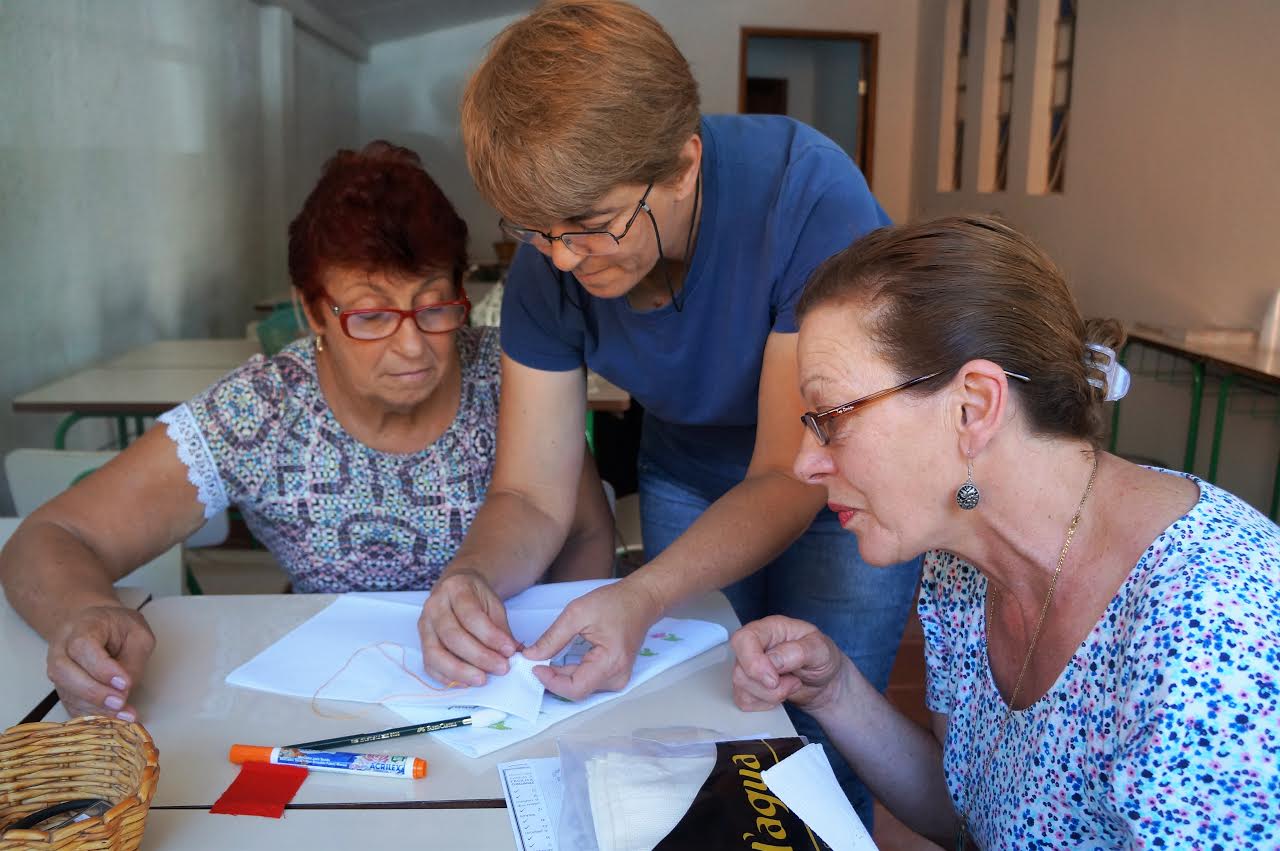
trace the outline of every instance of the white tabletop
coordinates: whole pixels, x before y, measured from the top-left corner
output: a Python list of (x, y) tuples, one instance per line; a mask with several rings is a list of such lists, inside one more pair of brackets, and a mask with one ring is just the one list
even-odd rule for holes
[[(5, 684), (0, 690), (0, 730), (18, 723), (54, 690), (46, 674), (47, 643), (11, 607), (0, 590), (0, 681)], [(136, 607), (141, 606), (149, 596), (144, 590), (137, 588), (119, 588), (118, 592), (124, 604)], [(19, 522), (19, 518), (0, 518), (0, 547), (7, 540)]]
[(17, 397), (13, 400), (13, 409), (18, 412), (114, 414), (152, 415), (162, 413), (195, 396), (225, 375), (229, 369), (220, 367), (180, 368), (118, 368), (97, 367), (83, 370)]
[[(153, 805), (211, 805), (235, 777), (237, 769), (226, 760), (230, 744), (280, 744), (402, 725), (404, 720), (379, 706), (325, 703), (324, 712), (362, 714), (357, 720), (319, 717), (308, 701), (227, 686), (226, 675), (333, 600), (333, 595), (161, 597), (144, 609), (158, 643), (143, 680), (131, 697), (160, 752), (160, 779)], [(393, 752), (419, 756), (429, 761), (428, 777), (418, 781), (313, 773), (294, 800), (299, 803), (350, 803), (388, 801), (448, 801), (502, 798), (496, 764), (518, 758), (556, 756), (556, 736), (572, 733), (627, 736), (640, 729), (699, 726), (730, 736), (793, 735), (795, 730), (781, 707), (765, 713), (743, 713), (732, 704), (732, 655), (727, 645), (721, 645), (651, 680), (625, 696), (579, 714), (540, 735), (481, 758), (469, 758), (426, 735), (399, 739)], [(695, 617), (718, 622), (732, 630), (739, 624), (725, 597), (718, 592), (671, 613), (675, 617)], [(46, 720), (65, 720), (65, 711), (59, 704)]]
[[(20, 395), (12, 401), (15, 412), (158, 415), (194, 397), (261, 349), (256, 342), (243, 339), (158, 340)], [(630, 406), (630, 394), (596, 374), (588, 373), (588, 408), (599, 411), (624, 411)]]
[(1280, 349), (1264, 348), (1256, 344), (1244, 346), (1207, 343), (1190, 343), (1148, 328), (1136, 327), (1127, 329), (1130, 339), (1140, 343), (1145, 343), (1184, 353), (1199, 359), (1216, 363), (1230, 370), (1243, 373), (1256, 380), (1269, 383), (1280, 383)]
[(165, 810), (152, 808), (148, 814), (140, 851), (226, 851), (230, 849), (268, 849), (278, 851), (285, 849), (386, 848), (446, 848), (450, 851), (504, 851), (517, 848), (506, 809), (384, 809), (288, 810), (281, 819), (216, 815), (197, 810)]
[(102, 368), (115, 369), (162, 368), (173, 369), (202, 368), (215, 368), (229, 371), (262, 351), (258, 341), (245, 338), (225, 339), (185, 339), (156, 341), (129, 351), (102, 364)]

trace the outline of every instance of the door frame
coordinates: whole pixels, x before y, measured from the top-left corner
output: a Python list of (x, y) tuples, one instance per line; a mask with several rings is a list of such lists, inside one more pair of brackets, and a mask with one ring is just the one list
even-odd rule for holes
[(837, 31), (744, 26), (740, 28), (738, 112), (743, 113), (746, 103), (747, 57), (749, 39), (756, 37), (858, 41), (863, 50), (867, 89), (862, 101), (858, 135), (865, 162), (859, 165), (870, 187), (872, 181), (873, 151), (878, 62), (878, 33), (872, 32)]

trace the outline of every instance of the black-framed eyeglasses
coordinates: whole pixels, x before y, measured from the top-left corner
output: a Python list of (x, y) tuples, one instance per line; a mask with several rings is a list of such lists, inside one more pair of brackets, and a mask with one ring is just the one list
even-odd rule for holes
[(549, 251), (551, 244), (559, 240), (570, 252), (580, 256), (607, 255), (620, 251), (620, 242), (627, 234), (642, 210), (653, 216), (646, 201), (654, 184), (650, 181), (621, 233), (616, 235), (607, 230), (568, 231), (556, 236), (536, 229), (517, 226), (500, 218), (499, 226), (504, 233), (516, 241), (533, 245), (543, 251)]
[[(943, 371), (935, 372), (908, 380), (899, 384), (867, 395), (821, 412), (807, 412), (801, 416), (802, 422), (812, 433), (821, 447), (829, 444), (831, 436), (828, 430), (828, 423), (837, 418), (860, 409), (876, 401), (941, 375)], [(1027, 376), (1005, 370), (1005, 375), (1029, 383), (1031, 379)]]
[(445, 302), (440, 302), (409, 310), (404, 310), (393, 307), (380, 307), (353, 309), (342, 309), (326, 293), (325, 298), (345, 334), (350, 338), (361, 341), (374, 341), (390, 337), (398, 331), (405, 318), (412, 317), (418, 329), (427, 334), (440, 334), (454, 332), (465, 323), (472, 304), (460, 285), (457, 299)]

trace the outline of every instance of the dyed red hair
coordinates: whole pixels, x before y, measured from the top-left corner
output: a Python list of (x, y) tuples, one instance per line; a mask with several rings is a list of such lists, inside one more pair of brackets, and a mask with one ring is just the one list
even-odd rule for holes
[(467, 264), (467, 227), (443, 192), (424, 170), (417, 153), (381, 140), (369, 144), (360, 151), (340, 150), (325, 164), (321, 177), (289, 227), (288, 264), (290, 279), (310, 305), (323, 294), (323, 276), (329, 268), (346, 267), (420, 277), (434, 271), (447, 271), (459, 287)]

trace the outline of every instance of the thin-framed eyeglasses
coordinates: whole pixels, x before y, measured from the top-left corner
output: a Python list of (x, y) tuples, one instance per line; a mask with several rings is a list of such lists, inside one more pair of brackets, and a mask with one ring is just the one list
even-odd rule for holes
[[(807, 412), (801, 416), (801, 420), (814, 436), (820, 446), (828, 446), (831, 436), (828, 424), (835, 419), (860, 409), (876, 401), (941, 375), (943, 371), (936, 371), (878, 391), (821, 412)], [(1031, 379), (1027, 376), (1005, 370), (1007, 376), (1029, 383)]]
[(576, 231), (568, 231), (555, 236), (541, 230), (517, 226), (500, 217), (499, 226), (504, 233), (517, 241), (530, 244), (544, 251), (548, 251), (554, 242), (559, 241), (572, 253), (579, 256), (608, 255), (620, 251), (620, 242), (627, 234), (642, 210), (650, 213), (647, 200), (654, 184), (650, 181), (620, 235), (605, 229)]
[(453, 332), (465, 324), (472, 305), (463, 288), (459, 286), (457, 299), (444, 302), (439, 302), (408, 310), (391, 307), (380, 307), (343, 309), (326, 294), (325, 298), (347, 337), (360, 341), (374, 341), (388, 338), (396, 333), (406, 318), (412, 318), (417, 328), (426, 334), (441, 334)]

